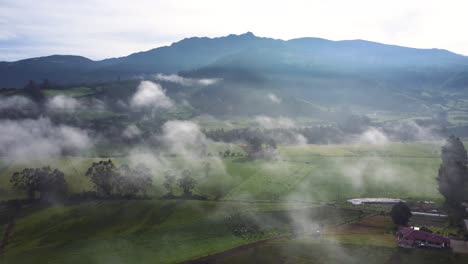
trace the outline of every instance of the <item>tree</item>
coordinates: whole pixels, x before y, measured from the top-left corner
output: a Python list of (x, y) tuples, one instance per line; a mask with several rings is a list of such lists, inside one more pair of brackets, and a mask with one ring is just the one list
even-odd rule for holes
[(86, 176), (90, 177), (96, 188), (96, 191), (99, 195), (108, 196), (115, 194), (123, 195), (128, 197), (137, 195), (139, 193), (146, 194), (146, 190), (153, 184), (153, 181), (150, 170), (142, 164), (138, 164), (136, 168), (132, 168), (127, 165), (116, 167), (111, 160), (104, 161), (94, 162), (86, 173)]
[(408, 223), (412, 215), (410, 208), (404, 203), (403, 202), (399, 202), (393, 206), (390, 213), (393, 221), (396, 225), (402, 225), (406, 226)]
[(247, 138), (246, 139), (247, 145), (245, 148), (245, 150), (250, 158), (254, 158), (256, 155), (262, 151), (262, 145), (263, 143), (262, 138), (256, 135), (254, 135)]
[(141, 164), (139, 164), (134, 170), (127, 165), (123, 165), (118, 168), (114, 178), (115, 186), (115, 193), (125, 196), (129, 197), (137, 195), (139, 193), (145, 194), (147, 189), (152, 183), (152, 179), (150, 171), (148, 168)]
[(203, 169), (205, 174), (205, 177), (208, 177), (210, 173), (211, 169), (211, 164), (209, 162), (205, 162), (203, 165)]
[(42, 90), (41, 91), (41, 86), (37, 85), (35, 81), (31, 80), (29, 80), (28, 84), (24, 87), (24, 91), (32, 100), (40, 105), (44, 104), (45, 100), (46, 102), (46, 97)]
[(88, 177), (90, 177), (95, 186), (96, 190), (99, 195), (110, 196), (113, 192), (116, 185), (117, 175), (118, 175), (118, 171), (116, 167), (110, 159), (108, 161), (104, 161), (94, 162), (90, 168), (87, 171), (85, 175)]
[(468, 171), (467, 167), (468, 159), (466, 150), (460, 139), (453, 136), (450, 136), (447, 140), (446, 144), (442, 147), (441, 157), (442, 163), (439, 169), (437, 180), (439, 192), (444, 196), (445, 200), (444, 204), (448, 211), (450, 221), (452, 225), (456, 225), (460, 223), (461, 219), (463, 218), (464, 210), (461, 204), (464, 199), (466, 187), (468, 180)]
[(40, 85), (40, 89), (45, 90), (51, 88), (50, 86), (51, 86), (49, 81), (48, 79), (44, 79), (42, 83)]
[(174, 185), (176, 180), (176, 176), (170, 170), (166, 170), (164, 173), (164, 176), (165, 180), (163, 185), (167, 190), (169, 195), (172, 195), (173, 193)]
[(127, 165), (123, 165), (116, 167), (111, 160), (106, 161), (101, 161), (93, 163), (91, 167), (86, 171), (86, 176), (90, 177), (95, 186), (96, 190), (99, 195), (107, 196), (116, 195), (116, 194), (128, 197), (134, 196), (140, 193), (145, 194), (148, 187), (152, 185), (152, 176), (148, 168), (141, 164), (137, 165), (135, 169), (132, 168)]
[(20, 172), (14, 172), (10, 180), (10, 181), (16, 189), (25, 191), (27, 193), (28, 199), (35, 199), (37, 194), (39, 194), (39, 199), (44, 200), (52, 201), (60, 198), (65, 195), (67, 190), (67, 186), (64, 177), (64, 173), (57, 169), (52, 170), (48, 165), (47, 167), (37, 168), (27, 168)]
[(152, 177), (151, 170), (142, 164), (137, 164), (135, 170), (135, 175), (137, 180), (137, 184), (139, 191), (143, 193), (145, 195), (147, 190), (152, 184), (153, 182)]
[(40, 189), (41, 199), (44, 199), (50, 201), (61, 198), (65, 195), (67, 191), (67, 187), (63, 172), (57, 169), (51, 170), (51, 167), (42, 168), (42, 178), (40, 181)]
[(192, 191), (195, 186), (195, 181), (191, 176), (191, 172), (188, 170), (184, 170), (182, 173), (182, 177), (183, 178), (179, 179), (178, 184), (179, 186), (183, 191), (184, 196), (190, 196), (192, 195)]
[(39, 189), (39, 179), (36, 174), (36, 169), (28, 168), (27, 168), (20, 172), (14, 172), (10, 180), (10, 181), (15, 189), (22, 190), (26, 192), (27, 196), (30, 200), (34, 199)]

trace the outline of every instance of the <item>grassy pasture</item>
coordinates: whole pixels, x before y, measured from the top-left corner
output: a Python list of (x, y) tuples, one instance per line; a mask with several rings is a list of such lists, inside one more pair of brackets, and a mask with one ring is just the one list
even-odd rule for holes
[(390, 233), (391, 221), (389, 217), (375, 216), (373, 217), (366, 217), (357, 222), (330, 228), (320, 237), (302, 236), (295, 238), (286, 238), (259, 243), (237, 250), (212, 257), (213, 263), (282, 263), (397, 263), (435, 263), (467, 263), (468, 255), (460, 255), (447, 251), (420, 249), (404, 249), (396, 247), (396, 238)]
[[(222, 197), (229, 200), (268, 200), (331, 201), (357, 197), (387, 197), (440, 200), (441, 197), (437, 190), (436, 176), (440, 161), (439, 155), (440, 143), (393, 143), (379, 146), (361, 145), (325, 145), (279, 146), (279, 157), (275, 160), (261, 160), (251, 161), (237, 157), (223, 158), (220, 163), (218, 158), (195, 159), (190, 161), (167, 155), (161, 160), (154, 161), (149, 157), (141, 156), (136, 159), (141, 160), (152, 169), (154, 176), (154, 185), (150, 193), (156, 195), (163, 195), (165, 191), (162, 186), (164, 172), (169, 166), (177, 173), (186, 168), (191, 170), (198, 184), (195, 191), (213, 197)], [(72, 193), (92, 190), (92, 184), (84, 175), (86, 170), (92, 163), (107, 158), (85, 157), (74, 157), (70, 156), (41, 162), (27, 162), (28, 167), (45, 164), (63, 170)], [(27, 166), (18, 162), (7, 164), (0, 164), (0, 186), (4, 189), (10, 189), (9, 180), (12, 173)], [(228, 149), (232, 151), (241, 151), (236, 145), (215, 145), (209, 150), (214, 153)], [(125, 156), (111, 159), (117, 164), (129, 164), (129, 158)], [(211, 164), (208, 175), (204, 170), (202, 165), (207, 162)]]
[(468, 259), (467, 255), (459, 255), (453, 254), (449, 251), (444, 251), (417, 249), (413, 250), (382, 246), (343, 243), (305, 238), (300, 239), (287, 239), (277, 240), (257, 245), (241, 251), (216, 259), (215, 263), (231, 264), (232, 263), (311, 263), (315, 264), (344, 263), (374, 263), (378, 264), (383, 263), (406, 263), (410, 264), (447, 263), (449, 264), (466, 263)]
[[(154, 186), (151, 194), (162, 195), (166, 192), (162, 187), (164, 168), (170, 167), (177, 171), (190, 167), (198, 184), (195, 191), (213, 197), (220, 193), (224, 195), (220, 201), (99, 201), (70, 206), (55, 206), (29, 214), (17, 222), (14, 238), (2, 260), (6, 263), (156, 263), (176, 263), (220, 252), (248, 243), (293, 232), (292, 225), (298, 225), (303, 232), (319, 223), (326, 227), (349, 221), (357, 217), (357, 212), (330, 207), (325, 211), (313, 203), (317, 201), (326, 202), (338, 200), (341, 204), (346, 198), (359, 197), (393, 197), (440, 200), (435, 179), (440, 161), (439, 155), (440, 143), (394, 143), (380, 146), (334, 145), (280, 146), (277, 160), (261, 160), (251, 161), (236, 157), (219, 159), (215, 157), (189, 161), (168, 155), (154, 163), (143, 155), (139, 158), (148, 162), (154, 174)], [(216, 260), (216, 263), (242, 263), (254, 261), (258, 263), (274, 263), (280, 260), (289, 263), (362, 263), (361, 259), (366, 259), (366, 263), (382, 263), (395, 261), (399, 263), (463, 263), (467, 258), (436, 251), (402, 250), (395, 247), (393, 236), (389, 232), (389, 218), (365, 218), (359, 223), (328, 229), (325, 235), (319, 240), (308, 237), (286, 238), (262, 243)], [(49, 160), (45, 163), (64, 171), (72, 192), (92, 190), (92, 183), (83, 175), (92, 162), (104, 159), (93, 157), (65, 157)], [(235, 235), (226, 222), (226, 216), (240, 214), (245, 222), (258, 222), (274, 228), (247, 236)], [(0, 162), (0, 186), (6, 189), (10, 188), (8, 180), (12, 172), (24, 168), (26, 164)], [(112, 158), (116, 164), (129, 164), (130, 158), (126, 156)], [(223, 151), (226, 145), (218, 145), (212, 147), (211, 152)], [(202, 170), (205, 162), (211, 163), (209, 172)], [(41, 166), (41, 162), (28, 162), (27, 166)], [(238, 146), (230, 146), (234, 151)]]
[(53, 89), (45, 90), (44, 93), (45, 95), (50, 97), (60, 95), (64, 95), (72, 97), (80, 97), (85, 96), (92, 95), (96, 93), (96, 89), (95, 89), (88, 87), (71, 87), (73, 88), (65, 89)]
[(263, 203), (200, 202), (194, 201), (100, 201), (65, 207), (55, 206), (39, 211), (19, 220), (16, 225), (14, 238), (2, 260), (6, 263), (130, 263), (174, 263), (204, 256), (258, 240), (281, 234), (277, 232), (259, 233), (249, 237), (241, 237), (234, 234), (225, 223), (225, 217), (238, 212), (246, 213), (260, 220), (263, 214), (273, 223), (287, 226), (282, 230), (287, 233), (290, 219), (298, 212), (306, 212), (311, 221), (318, 221), (325, 225), (339, 223), (355, 217), (355, 212), (330, 208), (311, 207), (301, 204)]

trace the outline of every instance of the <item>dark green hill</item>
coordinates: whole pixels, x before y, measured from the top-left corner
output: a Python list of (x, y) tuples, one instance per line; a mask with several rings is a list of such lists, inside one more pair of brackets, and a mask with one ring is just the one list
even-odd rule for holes
[(39, 80), (46, 79), (58, 83), (71, 83), (105, 81), (134, 78), (159, 73), (196, 72), (200, 75), (224, 75), (235, 80), (247, 79), (251, 80), (270, 76), (286, 78), (309, 77), (316, 77), (332, 80), (343, 79), (368, 79), (378, 82), (383, 82), (392, 86), (403, 86), (414, 88), (437, 87), (462, 88), (466, 87), (465, 77), (459, 75), (468, 70), (468, 58), (445, 50), (435, 49), (416, 49), (361, 40), (332, 41), (318, 38), (300, 38), (287, 41), (258, 37), (249, 32), (241, 35), (232, 35), (216, 38), (187, 38), (171, 45), (129, 55), (125, 57), (94, 61), (78, 56), (63, 56), (57, 55), (11, 62), (0, 62), (0, 87), (22, 87), (30, 79)]

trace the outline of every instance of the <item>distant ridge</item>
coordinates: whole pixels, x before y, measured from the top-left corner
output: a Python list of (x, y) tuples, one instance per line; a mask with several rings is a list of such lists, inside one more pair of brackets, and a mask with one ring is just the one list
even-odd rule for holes
[(397, 76), (399, 80), (417, 78), (430, 79), (429, 81), (442, 84), (454, 78), (450, 83), (455, 83), (457, 87), (464, 86), (468, 69), (468, 58), (446, 50), (436, 49), (417, 49), (362, 40), (352, 40), (334, 41), (318, 38), (301, 38), (286, 40), (257, 37), (251, 31), (243, 34), (215, 38), (199, 37), (186, 38), (170, 45), (131, 54), (127, 56), (96, 61), (81, 56), (65, 55), (56, 55), (26, 59), (13, 62), (0, 62), (0, 88), (21, 88), (30, 80), (39, 81), (45, 79), (62, 84), (131, 79), (147, 74), (189, 72), (197, 71), (207, 73), (206, 69), (241, 69), (245, 72), (256, 72), (261, 74), (312, 75), (319, 75), (328, 77), (358, 74), (377, 74), (378, 78), (391, 79)]

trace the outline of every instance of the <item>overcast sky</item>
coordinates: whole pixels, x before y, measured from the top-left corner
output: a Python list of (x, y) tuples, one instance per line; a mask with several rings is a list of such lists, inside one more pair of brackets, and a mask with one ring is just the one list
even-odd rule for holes
[(353, 39), (363, 39), (418, 48), (444, 48), (460, 54), (468, 55), (468, 0), (393, 0), (389, 1), (373, 0), (289, 0), (285, 1), (265, 0), (235, 0), (231, 1), (217, 0), (86, 0), (73, 1), (56, 0), (0, 0), (0, 60), (10, 61), (31, 57), (55, 54), (72, 54), (81, 55), (94, 59), (122, 56), (135, 52), (170, 44), (187, 37), (198, 36), (216, 37), (231, 34), (239, 34), (250, 31), (259, 36), (286, 39), (302, 37), (320, 37), (334, 40)]

